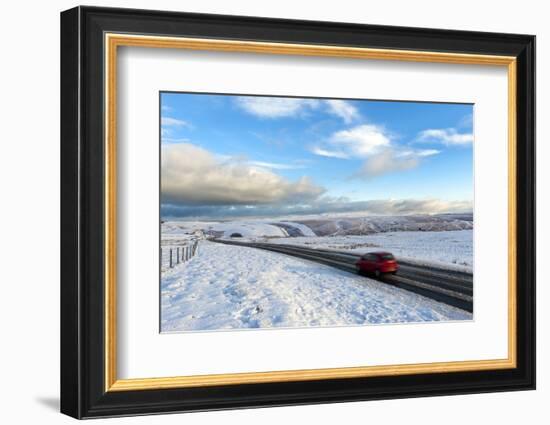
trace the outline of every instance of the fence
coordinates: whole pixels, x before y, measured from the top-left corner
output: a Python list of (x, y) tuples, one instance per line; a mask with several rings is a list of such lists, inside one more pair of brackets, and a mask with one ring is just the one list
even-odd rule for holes
[(161, 268), (163, 272), (169, 269), (173, 268), (182, 263), (189, 261), (192, 257), (196, 255), (198, 247), (198, 241), (191, 241), (185, 245), (175, 246), (165, 246), (160, 248)]

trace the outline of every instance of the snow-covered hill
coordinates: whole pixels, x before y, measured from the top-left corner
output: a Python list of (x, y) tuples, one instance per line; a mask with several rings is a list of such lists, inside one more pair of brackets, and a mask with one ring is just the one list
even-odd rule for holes
[(366, 235), (384, 232), (411, 231), (440, 231), (465, 230), (473, 228), (473, 218), (471, 214), (441, 214), (439, 215), (384, 216), (376, 216), (341, 218), (321, 218), (300, 220), (300, 222), (308, 227), (318, 236)]
[(250, 219), (217, 222), (207, 221), (167, 221), (162, 224), (162, 235), (185, 232), (192, 233), (197, 230), (201, 230), (208, 236), (220, 238), (226, 238), (236, 234), (248, 239), (261, 238), (275, 238), (354, 235), (371, 235), (376, 233), (404, 231), (432, 231), (472, 230), (473, 226), (472, 214), (441, 214), (437, 215), (389, 216), (346, 217), (312, 216), (306, 218)]

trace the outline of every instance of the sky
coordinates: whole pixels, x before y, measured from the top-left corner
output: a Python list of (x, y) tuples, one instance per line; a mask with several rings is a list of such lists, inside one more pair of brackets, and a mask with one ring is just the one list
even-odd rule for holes
[(222, 219), (226, 218), (328, 214), (383, 215), (460, 212), (471, 212), (473, 197), (473, 105), (369, 100), (273, 97), (162, 92), (160, 96), (161, 170), (161, 216), (191, 219)]

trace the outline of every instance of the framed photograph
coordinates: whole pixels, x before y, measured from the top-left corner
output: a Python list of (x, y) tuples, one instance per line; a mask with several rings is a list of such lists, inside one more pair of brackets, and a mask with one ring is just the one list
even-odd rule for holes
[(61, 223), (61, 412), (82, 418), (535, 389), (535, 36), (107, 8), (79, 7), (61, 13)]

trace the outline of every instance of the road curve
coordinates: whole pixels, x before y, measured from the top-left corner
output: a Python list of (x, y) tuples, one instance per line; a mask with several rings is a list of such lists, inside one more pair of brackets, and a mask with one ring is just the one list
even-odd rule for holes
[[(397, 259), (401, 268), (396, 275), (382, 275), (378, 280), (458, 308), (471, 312), (473, 311), (473, 278), (472, 274), (429, 266), (424, 266)], [(327, 265), (352, 273), (357, 274), (355, 263), (360, 256), (352, 253), (304, 247), (293, 245), (229, 241), (231, 240), (212, 239), (211, 241), (225, 244), (258, 248)]]

